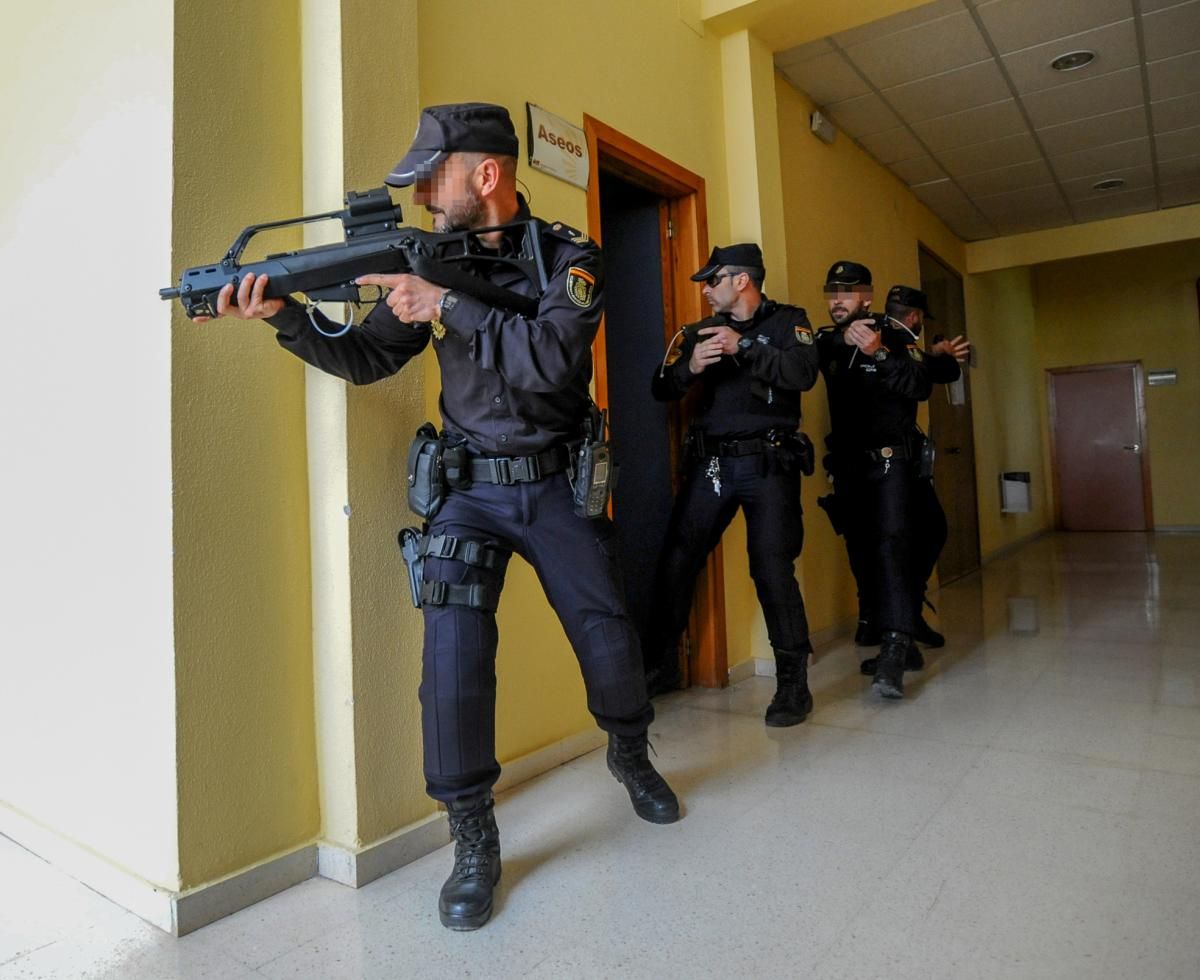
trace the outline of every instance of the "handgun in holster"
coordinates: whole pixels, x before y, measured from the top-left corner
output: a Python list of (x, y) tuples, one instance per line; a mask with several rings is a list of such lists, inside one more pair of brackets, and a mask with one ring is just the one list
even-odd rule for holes
[(408, 575), (413, 606), (419, 609), (421, 605), (421, 594), (423, 582), (423, 572), (424, 558), (419, 551), (423, 535), (418, 527), (405, 527), (399, 533), (399, 544)]

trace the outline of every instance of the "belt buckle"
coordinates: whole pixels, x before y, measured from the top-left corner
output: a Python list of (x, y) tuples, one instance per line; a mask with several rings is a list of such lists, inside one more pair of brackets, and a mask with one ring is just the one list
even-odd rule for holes
[(880, 457), (886, 460), (891, 459), (894, 455), (894, 450), (889, 446), (885, 446), (880, 449), (879, 452)]
[[(535, 482), (541, 479), (541, 470), (539, 458), (535, 455), (526, 457), (517, 458), (513, 460), (514, 480), (522, 480), (526, 482)], [(525, 474), (522, 476), (517, 475), (518, 468)]]
[(510, 485), (514, 482), (512, 472), (511, 459), (507, 457), (492, 457), (489, 462), (492, 472), (496, 482), (501, 485)]

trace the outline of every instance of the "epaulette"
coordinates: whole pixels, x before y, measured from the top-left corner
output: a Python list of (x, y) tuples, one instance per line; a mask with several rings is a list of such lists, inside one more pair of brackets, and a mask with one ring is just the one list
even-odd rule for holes
[(593, 248), (597, 247), (594, 242), (588, 235), (560, 222), (556, 222), (545, 225), (544, 232), (551, 236), (571, 243), (582, 248)]

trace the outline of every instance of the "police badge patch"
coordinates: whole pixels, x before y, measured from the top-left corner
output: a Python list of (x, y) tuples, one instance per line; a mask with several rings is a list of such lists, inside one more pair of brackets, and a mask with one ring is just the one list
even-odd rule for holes
[(797, 324), (794, 328), (796, 338), (801, 344), (810, 345), (814, 342), (812, 334), (810, 329)]
[(591, 304), (594, 292), (595, 278), (592, 274), (579, 267), (570, 267), (568, 271), (567, 284), (567, 292), (569, 297), (574, 304), (582, 308), (587, 308)]

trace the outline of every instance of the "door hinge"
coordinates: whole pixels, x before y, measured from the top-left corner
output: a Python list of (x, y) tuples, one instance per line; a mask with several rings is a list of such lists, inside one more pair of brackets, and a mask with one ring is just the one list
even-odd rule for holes
[(668, 219), (667, 224), (667, 235), (668, 239), (674, 239), (674, 227), (673, 220)]

